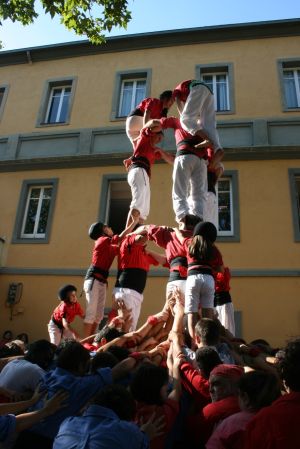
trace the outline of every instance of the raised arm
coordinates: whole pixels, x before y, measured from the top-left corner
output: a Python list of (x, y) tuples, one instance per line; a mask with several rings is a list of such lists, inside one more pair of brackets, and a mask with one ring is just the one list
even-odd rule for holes
[(169, 164), (172, 165), (174, 164), (175, 156), (159, 148), (159, 149), (156, 150), (156, 153), (159, 153), (162, 159)]

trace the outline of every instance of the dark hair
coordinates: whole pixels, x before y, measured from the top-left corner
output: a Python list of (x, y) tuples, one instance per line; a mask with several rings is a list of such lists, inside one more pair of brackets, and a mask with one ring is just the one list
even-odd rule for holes
[(94, 342), (99, 343), (97, 342), (101, 342), (101, 338), (105, 338), (108, 343), (118, 337), (122, 336), (124, 333), (119, 331), (115, 328), (112, 328), (106, 325), (98, 332), (94, 338)]
[(135, 402), (132, 396), (126, 388), (122, 385), (112, 384), (105, 387), (98, 392), (93, 401), (93, 404), (108, 408), (114, 411), (121, 420), (131, 421), (134, 417), (136, 411)]
[(127, 348), (118, 346), (117, 345), (113, 345), (109, 347), (110, 348), (106, 351), (112, 354), (120, 361), (124, 360), (129, 356), (130, 352)]
[(78, 372), (80, 365), (87, 365), (90, 358), (89, 351), (82, 346), (78, 341), (68, 342), (68, 345), (63, 348), (59, 354), (57, 360), (57, 367), (73, 372)]
[(90, 368), (91, 366), (91, 373), (93, 374), (95, 373), (97, 369), (107, 367), (112, 368), (118, 363), (118, 359), (111, 353), (107, 351), (103, 352), (100, 352), (95, 355), (91, 361)]
[(273, 401), (280, 397), (280, 388), (279, 384), (278, 379), (274, 374), (261, 371), (251, 371), (242, 375), (239, 380), (238, 385), (240, 392), (247, 394), (249, 399), (249, 408), (254, 411), (258, 411), (263, 407), (269, 406)]
[(166, 368), (159, 366), (154, 365), (148, 362), (144, 362), (146, 363), (141, 364), (133, 376), (132, 383), (131, 381), (130, 389), (132, 393), (135, 400), (151, 405), (162, 405), (161, 388), (168, 383), (168, 373)]
[(197, 216), (191, 214), (187, 214), (185, 217), (184, 222), (185, 220), (185, 228), (189, 230), (193, 230), (198, 223), (201, 222), (201, 218)]
[(45, 369), (49, 366), (52, 361), (54, 357), (55, 350), (55, 346), (47, 340), (41, 339), (29, 344), (27, 353), (26, 353), (24, 358), (28, 361), (35, 364), (39, 365), (41, 368)]
[(218, 323), (212, 319), (208, 318), (201, 318), (196, 324), (195, 328), (195, 332), (198, 337), (200, 337), (202, 344), (206, 346), (213, 346), (219, 343), (220, 335), (220, 327)]
[(22, 333), (20, 334), (15, 338), (22, 341), (26, 344), (28, 344), (29, 340), (28, 334), (26, 333)]
[(284, 357), (279, 363), (280, 368), (282, 377), (288, 387), (293, 391), (300, 392), (300, 338), (296, 338), (296, 339), (289, 341), (285, 348), (284, 353)]
[(77, 292), (77, 288), (74, 285), (68, 284), (59, 289), (58, 294), (58, 298), (62, 301), (66, 302), (70, 299), (68, 299), (68, 295), (69, 293), (74, 291)]
[(10, 336), (8, 338), (11, 340), (13, 338), (13, 334), (11, 330), (5, 330), (7, 331), (3, 332), (2, 338), (5, 339), (7, 339), (6, 334), (10, 334)]
[(207, 261), (213, 258), (213, 252), (214, 250), (213, 243), (216, 239), (217, 233), (216, 227), (212, 223), (208, 222), (200, 222), (195, 226), (192, 240), (189, 246), (189, 253), (191, 257), (195, 257), (196, 259), (201, 260)]
[(173, 95), (173, 91), (171, 90), (167, 90), (165, 91), (164, 91), (160, 94), (159, 98), (161, 101), (165, 100), (169, 100), (171, 99)]
[(219, 355), (215, 349), (210, 347), (201, 347), (197, 349), (196, 354), (196, 361), (199, 368), (203, 374), (203, 376), (207, 379), (209, 379), (210, 373), (215, 366), (216, 366), (223, 363), (222, 362), (219, 356)]
[(96, 240), (104, 234), (103, 230), (105, 225), (101, 222), (96, 222), (91, 225), (88, 232), (89, 236), (92, 240)]

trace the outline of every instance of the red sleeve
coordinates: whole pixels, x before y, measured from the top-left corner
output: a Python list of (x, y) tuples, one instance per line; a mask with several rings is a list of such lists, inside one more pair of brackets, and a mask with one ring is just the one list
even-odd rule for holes
[(111, 244), (116, 245), (118, 245), (120, 240), (120, 239), (119, 235), (115, 234), (111, 239)]
[(159, 262), (151, 255), (147, 253), (148, 261), (150, 265), (158, 266), (159, 264)]
[(55, 315), (54, 315), (56, 319), (62, 320), (62, 318), (65, 318), (67, 313), (67, 304), (64, 302), (63, 302), (56, 308), (55, 313)]
[(79, 302), (77, 302), (76, 305), (76, 315), (78, 315), (82, 317), (86, 314), (85, 313), (81, 306)]
[(143, 108), (144, 106), (144, 111), (150, 110), (150, 111), (154, 108), (155, 108), (157, 101), (159, 101), (158, 99), (152, 98), (146, 98), (143, 103), (144, 103)]
[(163, 129), (171, 128), (176, 129), (180, 127), (180, 121), (175, 117), (169, 117), (165, 118), (161, 118), (160, 121), (161, 125)]
[(193, 368), (191, 364), (185, 361), (180, 367), (183, 384), (187, 391), (191, 394), (196, 393), (202, 395), (204, 399), (210, 400), (209, 388), (209, 384), (208, 380), (203, 377), (200, 372)]
[(211, 265), (213, 269), (216, 267), (224, 265), (221, 252), (218, 249), (214, 244), (214, 252), (213, 259), (210, 265)]
[(170, 238), (170, 231), (166, 227), (151, 225), (149, 225), (148, 229), (148, 233), (147, 233), (149, 240), (153, 241), (159, 246), (165, 249), (167, 244), (171, 239)]

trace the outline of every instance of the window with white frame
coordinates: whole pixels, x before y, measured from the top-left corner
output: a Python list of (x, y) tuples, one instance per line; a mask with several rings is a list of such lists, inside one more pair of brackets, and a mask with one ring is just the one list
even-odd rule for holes
[(71, 77), (69, 78), (50, 79), (45, 82), (42, 96), (41, 105), (38, 114), (36, 126), (44, 126), (65, 125), (70, 122), (71, 111), (75, 93), (76, 77)]
[(222, 177), (218, 182), (216, 186), (216, 190), (218, 206), (218, 235), (223, 236), (230, 236), (234, 235), (233, 205), (232, 190), (232, 181), (230, 177)]
[(208, 73), (202, 75), (202, 81), (209, 86), (214, 95), (215, 109), (217, 112), (226, 111), (230, 111), (229, 87), (228, 80), (228, 75), (225, 71), (224, 73)]
[(50, 231), (57, 189), (58, 179), (47, 179), (45, 180), (27, 180), (23, 182), (14, 230), (13, 239), (13, 243), (23, 243), (32, 242), (47, 243), (49, 240)]
[(101, 201), (100, 206), (103, 208), (100, 212), (100, 220), (108, 224), (113, 230), (117, 234), (121, 233), (125, 227), (127, 217), (131, 201), (131, 191), (126, 179), (123, 175), (105, 175), (103, 178), (103, 182), (101, 196)]
[(233, 113), (235, 108), (234, 101), (234, 93), (233, 70), (233, 63), (217, 63), (210, 65), (196, 65), (196, 78), (204, 82), (210, 88), (214, 95), (215, 109), (217, 113), (226, 114)]
[(66, 85), (62, 86), (52, 87), (49, 97), (48, 105), (46, 114), (45, 119), (45, 123), (66, 123), (69, 109), (69, 105), (71, 93), (71, 86)]
[(293, 68), (287, 68), (283, 69), (283, 79), (284, 91), (286, 106), (289, 109), (300, 108), (300, 67), (295, 67)]
[(150, 96), (150, 91), (152, 70), (150, 68), (122, 71), (116, 72), (112, 99), (111, 120), (122, 120), (126, 118), (132, 110), (134, 110), (139, 103), (145, 98)]
[(119, 117), (124, 117), (128, 115), (146, 96), (146, 78), (141, 79), (124, 79), (122, 82), (120, 96), (119, 111), (118, 113)]
[(0, 85), (0, 120), (2, 117), (2, 113), (3, 115), (4, 108), (8, 93), (9, 86), (7, 85)]
[(290, 190), (291, 196), (292, 211), (293, 221), (294, 233), (295, 241), (300, 242), (300, 168), (298, 169), (289, 169)]

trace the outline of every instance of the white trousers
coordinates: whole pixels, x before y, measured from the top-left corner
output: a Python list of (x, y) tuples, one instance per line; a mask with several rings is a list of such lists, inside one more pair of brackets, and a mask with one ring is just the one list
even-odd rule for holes
[(133, 115), (135, 116), (131, 116), (127, 117), (126, 122), (126, 133), (131, 142), (138, 137), (139, 137), (140, 132), (143, 127), (143, 116), (139, 116)]
[(74, 339), (73, 333), (66, 329), (60, 330), (57, 326), (51, 319), (48, 325), (48, 331), (51, 343), (56, 345), (57, 346), (59, 345), (62, 339)]
[(86, 310), (84, 322), (90, 324), (95, 323), (99, 324), (103, 318), (104, 314), (104, 310), (106, 299), (106, 295), (107, 285), (101, 282), (96, 279), (88, 279), (84, 281), (83, 289), (85, 293), (86, 299)]
[(216, 195), (212, 192), (206, 192), (205, 196), (204, 197), (203, 220), (206, 221), (210, 222), (214, 224), (217, 230), (218, 230), (218, 208), (217, 199)]
[(191, 214), (203, 218), (203, 205), (207, 188), (207, 168), (206, 163), (202, 158), (189, 154), (176, 157), (174, 162), (173, 173), (173, 188), (172, 192), (173, 208), (178, 223), (186, 214)]
[(128, 183), (131, 189), (132, 199), (130, 206), (130, 210), (137, 209), (140, 213), (140, 217), (146, 221), (150, 211), (150, 200), (151, 194), (149, 177), (147, 173), (144, 169), (140, 167), (136, 167), (129, 170), (127, 178)]
[(186, 284), (185, 309), (185, 313), (194, 313), (198, 312), (199, 307), (206, 308), (214, 308), (214, 291), (215, 285), (213, 276), (206, 274), (196, 274), (188, 276)]
[(168, 295), (176, 289), (178, 288), (182, 294), (183, 296), (183, 298), (185, 298), (186, 288), (186, 280), (175, 280), (167, 283), (166, 290), (166, 296), (168, 299)]
[(226, 329), (230, 331), (232, 335), (235, 335), (235, 327), (234, 312), (234, 308), (232, 302), (219, 306), (216, 306), (216, 310), (218, 313), (218, 318), (221, 323)]
[(143, 294), (140, 293), (132, 289), (127, 288), (116, 287), (112, 290), (116, 301), (120, 300), (124, 301), (126, 308), (131, 310), (132, 323), (129, 331), (134, 331), (136, 328), (140, 313), (141, 307), (143, 300)]
[(219, 137), (216, 127), (215, 110), (214, 99), (213, 95), (207, 87), (201, 84), (199, 84), (191, 88), (180, 117), (180, 121), (183, 128), (188, 132), (193, 135), (199, 130), (204, 131), (212, 142), (215, 151), (219, 148), (221, 148)]

